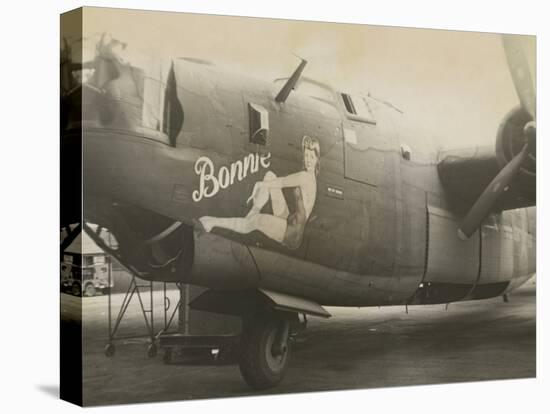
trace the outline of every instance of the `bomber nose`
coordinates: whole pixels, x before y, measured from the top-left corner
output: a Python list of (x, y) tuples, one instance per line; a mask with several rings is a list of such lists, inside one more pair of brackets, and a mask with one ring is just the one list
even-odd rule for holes
[(62, 100), (61, 130), (81, 129), (121, 131), (133, 135), (146, 135), (151, 139), (162, 141), (174, 146), (183, 124), (183, 109), (178, 98), (176, 79), (173, 61), (166, 73), (163, 69), (164, 65), (163, 59), (144, 58), (138, 53), (128, 53), (126, 44), (103, 34), (98, 42), (89, 45), (88, 49), (82, 48), (82, 55), (87, 50), (86, 59), (81, 56), (72, 57), (71, 48), (67, 43), (62, 53), (61, 72)]
[[(62, 131), (84, 127), (117, 129), (131, 131), (137, 131), (142, 125), (144, 107), (143, 86), (145, 78), (144, 71), (123, 61), (121, 57), (115, 52), (115, 47), (122, 43), (114, 40), (106, 43), (104, 35), (95, 47), (96, 51), (93, 59), (86, 61), (74, 61), (67, 57), (62, 61), (61, 79), (62, 89), (62, 112), (61, 125)], [(63, 56), (70, 54), (70, 47), (68, 52)]]
[(88, 82), (82, 84), (82, 121), (86, 127), (106, 128), (130, 131), (137, 131), (141, 125), (143, 100), (140, 94), (138, 79), (143, 79), (143, 71), (137, 68), (121, 65), (111, 58), (99, 57), (93, 62), (94, 68), (94, 73)]

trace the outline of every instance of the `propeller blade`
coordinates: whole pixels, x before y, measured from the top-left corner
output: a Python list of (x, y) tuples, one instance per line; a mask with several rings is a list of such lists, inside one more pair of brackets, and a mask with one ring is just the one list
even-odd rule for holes
[(528, 64), (522, 47), (520, 36), (514, 35), (502, 35), (502, 41), (509, 68), (517, 94), (522, 106), (531, 116), (533, 120), (536, 120), (536, 96), (532, 79)]
[(484, 219), (486, 218), (495, 202), (502, 193), (506, 191), (511, 181), (515, 177), (528, 154), (528, 146), (526, 143), (523, 148), (495, 177), (477, 200), (461, 223), (457, 233), (462, 240), (465, 240), (471, 236), (481, 224)]

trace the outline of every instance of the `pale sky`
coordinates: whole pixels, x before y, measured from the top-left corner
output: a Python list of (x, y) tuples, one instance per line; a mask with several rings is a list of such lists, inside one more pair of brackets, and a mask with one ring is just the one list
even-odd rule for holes
[[(178, 56), (192, 56), (209, 60), (220, 66), (246, 73), (267, 81), (290, 75), (300, 61), (294, 54), (309, 60), (303, 75), (331, 84), (336, 88), (350, 92), (369, 92), (376, 97), (391, 102), (405, 112), (406, 117), (442, 140), (446, 148), (479, 145), (493, 145), (500, 120), (513, 107), (519, 103), (509, 73), (499, 35), (482, 33), (402, 28), (376, 26), (249, 18), (98, 8), (86, 8), (84, 16), (84, 36), (106, 32), (128, 44), (128, 52), (137, 51), (142, 54), (167, 58)], [(536, 47), (534, 37), (524, 37), (525, 50), (532, 69), (534, 67)]]

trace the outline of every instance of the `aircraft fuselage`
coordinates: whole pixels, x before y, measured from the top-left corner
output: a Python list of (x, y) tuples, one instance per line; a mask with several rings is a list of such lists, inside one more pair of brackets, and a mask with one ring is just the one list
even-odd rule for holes
[[(123, 96), (109, 100), (111, 118), (106, 120), (97, 114), (96, 92), (83, 89), (83, 114), (84, 216), (109, 226), (109, 210), (97, 211), (108, 205), (131, 205), (194, 228), (192, 265), (184, 272), (149, 274), (150, 279), (186, 282), (213, 288), (240, 289), (259, 286), (313, 300), (325, 305), (364, 306), (415, 303), (441, 303), (498, 296), (518, 286), (535, 273), (535, 208), (510, 210), (492, 214), (469, 240), (461, 241), (456, 232), (460, 215), (447, 200), (437, 172), (437, 150), (429, 138), (407, 128), (399, 111), (371, 97), (361, 97), (371, 113), (367, 118), (350, 114), (343, 95), (321, 85), (315, 85), (327, 95), (312, 97), (294, 90), (283, 104), (273, 100), (281, 86), (226, 74), (212, 66), (178, 59), (173, 66), (177, 96), (183, 110), (183, 122), (172, 144), (164, 127), (169, 121), (170, 102), (147, 92), (152, 80), (144, 78), (139, 90), (145, 101), (159, 104), (158, 118), (152, 123), (146, 105)], [(256, 126), (266, 127), (266, 144), (253, 142)], [(106, 90), (124, 90), (123, 77), (106, 86)]]

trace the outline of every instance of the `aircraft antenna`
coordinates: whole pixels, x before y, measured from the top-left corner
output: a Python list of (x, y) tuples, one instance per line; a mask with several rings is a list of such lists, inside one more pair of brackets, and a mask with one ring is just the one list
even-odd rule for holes
[(306, 59), (300, 58), (301, 62), (292, 75), (286, 82), (275, 98), (275, 101), (279, 103), (284, 103), (293, 89), (295, 89), (296, 85), (299, 80), (302, 73), (307, 63)]

